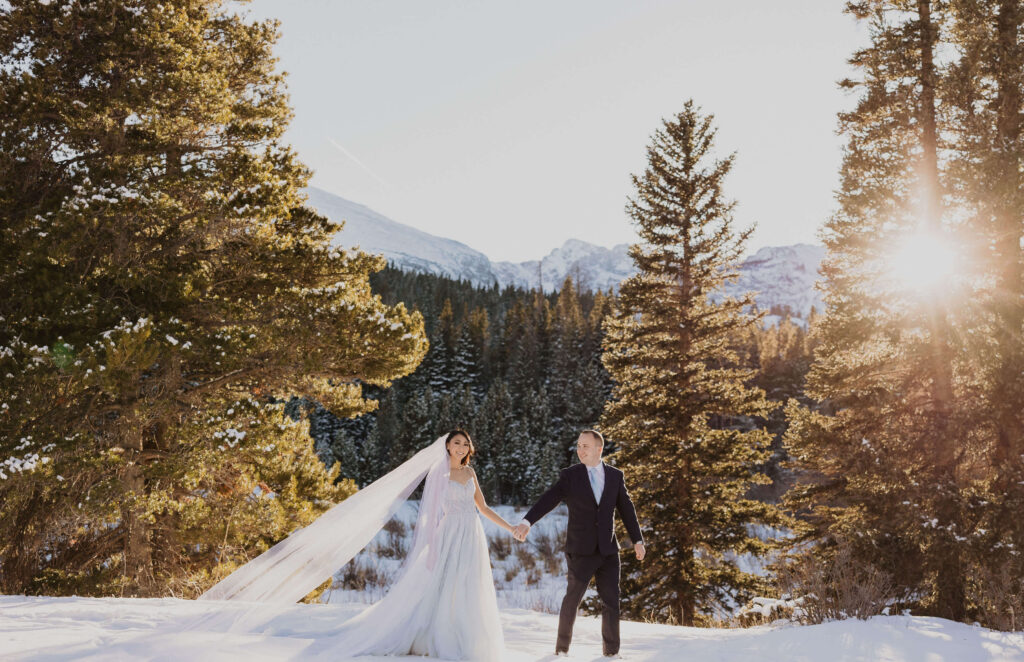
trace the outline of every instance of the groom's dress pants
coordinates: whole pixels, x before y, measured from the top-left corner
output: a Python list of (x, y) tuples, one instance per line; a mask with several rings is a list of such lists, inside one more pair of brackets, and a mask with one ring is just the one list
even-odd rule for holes
[(602, 633), (604, 654), (609, 655), (617, 653), (620, 645), (619, 628), (619, 589), (620, 565), (618, 553), (603, 555), (597, 553), (588, 555), (567, 553), (568, 577), (568, 587), (560, 609), (558, 634), (555, 651), (568, 651), (576, 616), (584, 595), (592, 578), (596, 580), (596, 588), (602, 604)]

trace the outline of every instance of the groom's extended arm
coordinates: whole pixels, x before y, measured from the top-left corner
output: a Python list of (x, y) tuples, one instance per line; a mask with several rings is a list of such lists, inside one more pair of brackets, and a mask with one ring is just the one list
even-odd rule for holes
[(565, 499), (567, 484), (566, 470), (563, 470), (557, 482), (545, 492), (541, 496), (524, 517), (523, 522), (531, 526), (537, 521), (556, 507), (559, 503)]
[(643, 538), (636, 514), (635, 508), (626, 488), (624, 476), (617, 494), (616, 506), (621, 518), (634, 545), (639, 544), (643, 544)]

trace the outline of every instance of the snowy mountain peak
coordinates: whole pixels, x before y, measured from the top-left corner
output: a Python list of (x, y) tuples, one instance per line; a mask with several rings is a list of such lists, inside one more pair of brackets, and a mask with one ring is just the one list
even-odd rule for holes
[(391, 263), (401, 268), (437, 274), (456, 279), (466, 279), (481, 285), (492, 285), (495, 279), (490, 260), (483, 254), (458, 241), (434, 236), (407, 225), (396, 222), (364, 206), (314, 187), (305, 189), (309, 197), (309, 205), (333, 221), (345, 223), (343, 230), (334, 237), (335, 245), (356, 246), (369, 253), (382, 254)]
[[(527, 289), (540, 287), (549, 292), (561, 287), (567, 277), (571, 277), (581, 288), (606, 291), (617, 288), (620, 282), (634, 272), (634, 265), (628, 255), (629, 244), (620, 244), (608, 249), (577, 238), (569, 239), (539, 260), (520, 262), (493, 262), (482, 253), (458, 241), (438, 237), (392, 220), (368, 208), (317, 188), (307, 188), (310, 205), (336, 222), (345, 221), (344, 229), (333, 239), (338, 245), (359, 247), (365, 251), (384, 255), (390, 263), (402, 269), (432, 273), (455, 279), (467, 280), (481, 286), (515, 286)], [(812, 244), (763, 247), (742, 262), (739, 280), (727, 287), (726, 294), (735, 295), (751, 290), (756, 291), (758, 305), (762, 310), (778, 305), (789, 307), (797, 317), (805, 317), (813, 305), (821, 312), (824, 305), (813, 286), (818, 277), (818, 266), (824, 256), (824, 247)]]
[(816, 281), (820, 278), (818, 268), (825, 255), (825, 247), (818, 245), (802, 243), (796, 245), (763, 247), (744, 260), (740, 267), (740, 278), (725, 290), (733, 295), (745, 291), (754, 291), (759, 293), (756, 298), (760, 309), (768, 309), (774, 306), (786, 306), (797, 316), (806, 317), (813, 306), (819, 314), (824, 311), (824, 305), (819, 292), (814, 287)]
[(763, 247), (744, 260), (744, 265), (752, 266), (757, 265), (764, 265), (774, 263), (785, 263), (816, 273), (824, 254), (824, 248), (818, 245), (802, 243), (785, 246), (769, 246)]

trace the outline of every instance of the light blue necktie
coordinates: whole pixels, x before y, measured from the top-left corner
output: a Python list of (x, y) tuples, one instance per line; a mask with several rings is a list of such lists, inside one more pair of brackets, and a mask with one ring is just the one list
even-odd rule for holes
[(597, 479), (596, 475), (597, 467), (588, 468), (588, 471), (593, 493), (594, 493), (595, 501), (600, 502), (600, 498), (601, 496), (598, 487)]

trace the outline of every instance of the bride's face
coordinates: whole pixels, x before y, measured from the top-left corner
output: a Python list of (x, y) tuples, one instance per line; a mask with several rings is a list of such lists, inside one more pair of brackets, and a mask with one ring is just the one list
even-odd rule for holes
[(464, 461), (470, 450), (470, 442), (464, 435), (455, 435), (447, 444), (449, 455), (457, 459), (460, 464)]

